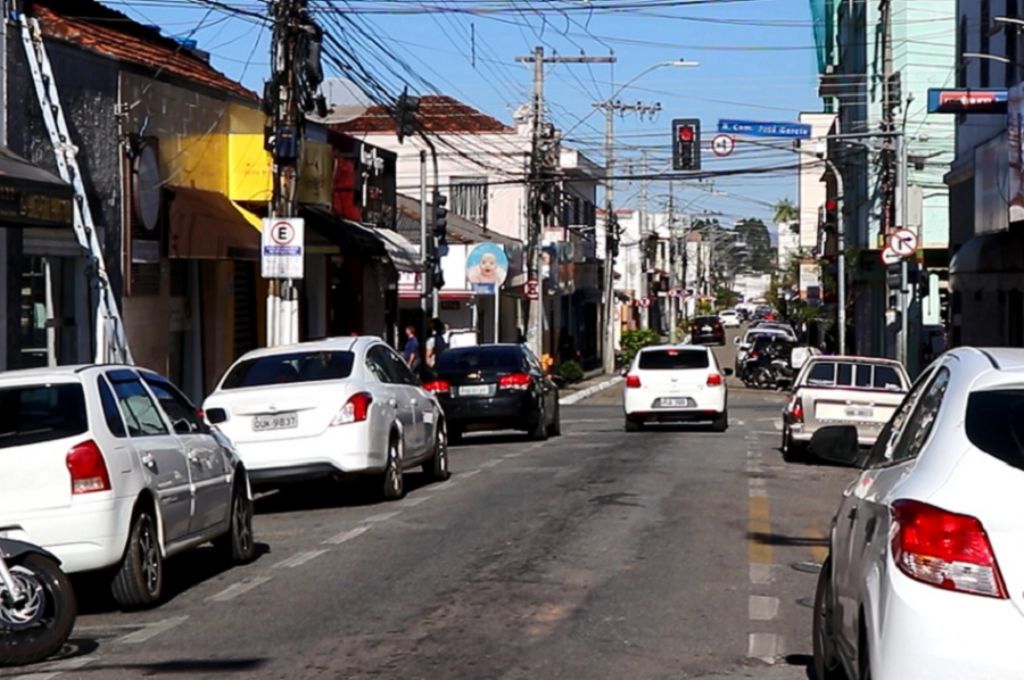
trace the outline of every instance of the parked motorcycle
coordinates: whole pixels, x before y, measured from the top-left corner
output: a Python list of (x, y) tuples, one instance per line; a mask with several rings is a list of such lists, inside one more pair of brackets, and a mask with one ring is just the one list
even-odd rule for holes
[(0, 539), (0, 665), (22, 665), (46, 659), (60, 649), (70, 636), (77, 615), (77, 603), (69, 580), (60, 568), (58, 558), (37, 546), (17, 540)]

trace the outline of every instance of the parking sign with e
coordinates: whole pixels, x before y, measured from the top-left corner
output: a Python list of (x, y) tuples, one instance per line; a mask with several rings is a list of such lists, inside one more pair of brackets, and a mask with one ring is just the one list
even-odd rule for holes
[(269, 279), (302, 279), (304, 275), (304, 221), (300, 218), (265, 218), (263, 222), (261, 245), (261, 272), (263, 277)]

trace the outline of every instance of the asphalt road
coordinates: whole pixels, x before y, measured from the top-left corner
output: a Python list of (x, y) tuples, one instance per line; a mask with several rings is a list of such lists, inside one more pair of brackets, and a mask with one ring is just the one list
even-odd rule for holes
[[(203, 549), (169, 562), (171, 598), (156, 610), (118, 613), (93, 582), (75, 580), (84, 609), (64, 658), (27, 669), (30, 678), (131, 678), (168, 673), (198, 677), (506, 679), (809, 678), (811, 608), (817, 565), (824, 556), (824, 532), (850, 470), (783, 462), (778, 450), (780, 395), (730, 387), (731, 428), (721, 435), (700, 427), (669, 427), (628, 434), (623, 431), (620, 385), (562, 410), (564, 436), (539, 444), (515, 435), (472, 437), (451, 452), (452, 480), (430, 485), (413, 474), (407, 498), (395, 503), (377, 502), (363, 487), (308, 487), (261, 498), (255, 523), (261, 556), (249, 566), (225, 570)], [(731, 344), (723, 350), (723, 365), (732, 366)]]

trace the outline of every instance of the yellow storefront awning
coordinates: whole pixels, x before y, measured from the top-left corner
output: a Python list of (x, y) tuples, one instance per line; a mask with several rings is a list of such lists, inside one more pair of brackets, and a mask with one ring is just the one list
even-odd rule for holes
[(170, 187), (173, 197), (169, 211), (170, 220), (168, 253), (170, 258), (203, 259), (226, 259), (259, 260), (261, 220), (258, 216), (235, 203), (222, 193), (183, 187)]

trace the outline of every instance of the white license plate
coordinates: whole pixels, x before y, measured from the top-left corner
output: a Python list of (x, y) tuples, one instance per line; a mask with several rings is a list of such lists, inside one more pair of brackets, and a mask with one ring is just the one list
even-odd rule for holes
[(490, 385), (472, 385), (470, 386), (463, 386), (459, 387), (458, 392), (459, 396), (486, 396), (490, 394)]
[(705, 326), (701, 328), (702, 332), (709, 332), (711, 331), (711, 327), (707, 326)]
[(873, 418), (874, 414), (873, 408), (869, 407), (858, 407), (848, 406), (845, 410), (846, 417), (851, 418)]
[(279, 414), (267, 415), (259, 415), (254, 417), (252, 427), (254, 431), (262, 431), (283, 429), (296, 428), (298, 423), (298, 417), (296, 412), (288, 412)]
[(690, 398), (681, 397), (677, 398), (661, 398), (658, 403), (658, 407), (665, 408), (672, 408), (689, 407), (693, 405), (693, 402)]

